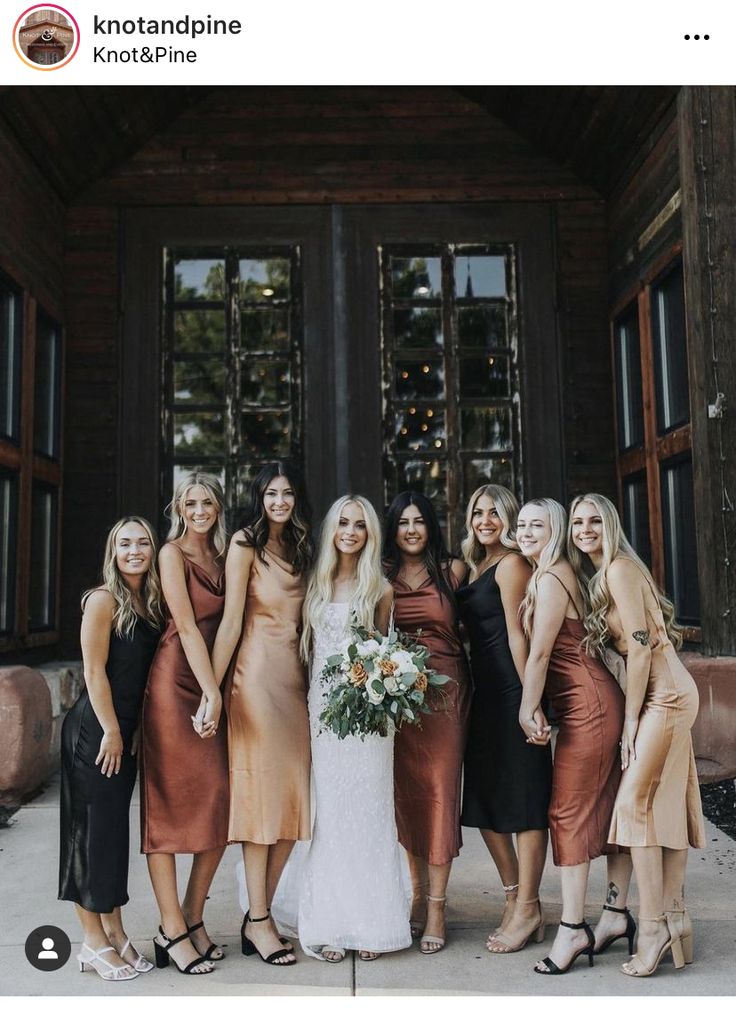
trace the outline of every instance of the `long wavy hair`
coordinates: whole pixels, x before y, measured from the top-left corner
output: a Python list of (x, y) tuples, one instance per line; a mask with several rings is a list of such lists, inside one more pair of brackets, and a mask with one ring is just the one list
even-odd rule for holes
[(385, 581), (381, 564), (381, 530), (378, 517), (371, 503), (361, 495), (345, 495), (334, 502), (329, 509), (321, 526), (316, 562), (310, 578), (302, 610), (302, 631), (300, 650), (303, 661), (307, 663), (311, 646), (312, 631), (321, 621), (327, 606), (332, 600), (334, 579), (339, 565), (339, 554), (334, 542), (340, 518), (346, 506), (351, 503), (357, 504), (363, 511), (366, 526), (367, 538), (357, 564), (356, 585), (350, 600), (349, 613), (357, 618), (358, 623), (368, 629), (373, 629), (375, 609), (384, 591)]
[(404, 491), (396, 496), (389, 507), (386, 515), (383, 548), (383, 558), (388, 580), (393, 581), (398, 575), (402, 562), (402, 556), (397, 543), (397, 535), (400, 520), (407, 507), (414, 506), (418, 508), (426, 526), (428, 538), (424, 553), (424, 564), (431, 579), (440, 592), (440, 596), (445, 596), (454, 603), (454, 595), (447, 573), (453, 558), (447, 549), (435, 508), (429, 498), (417, 491)]
[(157, 540), (152, 526), (147, 520), (139, 516), (132, 515), (123, 517), (113, 525), (107, 536), (105, 544), (102, 571), (102, 584), (86, 591), (81, 598), (82, 612), (91, 593), (101, 588), (111, 593), (115, 601), (113, 616), (113, 629), (120, 637), (131, 637), (138, 617), (134, 608), (131, 590), (118, 569), (116, 557), (116, 547), (118, 535), (124, 526), (130, 523), (136, 523), (144, 529), (150, 541), (152, 555), (150, 567), (145, 576), (143, 587), (143, 599), (147, 620), (156, 627), (161, 627), (164, 620), (161, 585), (157, 567)]
[(172, 499), (165, 509), (165, 515), (170, 521), (170, 528), (166, 538), (167, 542), (180, 538), (187, 530), (187, 524), (183, 514), (184, 506), (189, 490), (195, 486), (202, 486), (216, 504), (217, 514), (216, 522), (208, 534), (213, 542), (217, 557), (222, 557), (225, 553), (227, 542), (224, 505), (224, 493), (219, 479), (213, 475), (205, 472), (193, 471), (182, 476), (174, 491)]
[(311, 509), (301, 475), (295, 467), (288, 463), (277, 462), (265, 465), (254, 478), (250, 490), (250, 503), (243, 515), (240, 526), (246, 533), (246, 541), (237, 540), (239, 545), (254, 547), (259, 559), (268, 565), (264, 550), (269, 534), (269, 524), (264, 505), (265, 492), (276, 477), (285, 477), (294, 493), (294, 506), (290, 518), (284, 527), (283, 536), (289, 560), (295, 574), (305, 574), (310, 570), (314, 556), (314, 545), (311, 533)]
[(548, 497), (529, 500), (522, 508), (531, 505), (542, 507), (546, 510), (549, 518), (551, 531), (550, 539), (540, 554), (539, 561), (530, 560), (534, 569), (527, 586), (527, 590), (519, 609), (519, 615), (523, 630), (527, 638), (531, 637), (539, 590), (539, 583), (542, 576), (547, 572), (561, 559), (565, 558), (567, 519), (565, 508), (555, 500)]
[(515, 540), (515, 532), (519, 509), (519, 503), (513, 492), (504, 486), (493, 484), (487, 484), (476, 489), (471, 496), (467, 508), (465, 522), (466, 535), (461, 544), (463, 558), (470, 568), (469, 580), (473, 581), (477, 575), (479, 566), (485, 558), (485, 548), (478, 540), (472, 526), (473, 513), (480, 498), (485, 495), (492, 499), (502, 524), (502, 531), (500, 539), (502, 545), (510, 549), (519, 549)]
[[(663, 594), (654, 581), (648, 568), (638, 555), (626, 537), (615, 505), (603, 494), (587, 493), (575, 497), (571, 504), (567, 540), (569, 558), (579, 580), (586, 585), (589, 604), (585, 619), (586, 637), (583, 644), (589, 654), (601, 654), (610, 638), (607, 619), (612, 603), (607, 577), (610, 565), (617, 558), (627, 558), (636, 565), (656, 598), (663, 617), (668, 637), (677, 650), (681, 647), (683, 639), (682, 628), (675, 622), (675, 609), (673, 603)], [(602, 562), (600, 568), (590, 574), (590, 559), (576, 547), (572, 538), (572, 520), (577, 507), (583, 502), (591, 504), (602, 519)]]

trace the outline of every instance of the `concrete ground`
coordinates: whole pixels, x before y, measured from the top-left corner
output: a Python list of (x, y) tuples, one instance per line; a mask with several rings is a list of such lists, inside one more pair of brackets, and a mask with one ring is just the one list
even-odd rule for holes
[[(599, 995), (640, 996), (736, 994), (736, 842), (706, 823), (708, 846), (704, 852), (690, 851), (687, 896), (695, 930), (695, 963), (676, 972), (668, 959), (652, 978), (635, 980), (619, 973), (619, 963), (625, 959), (625, 942), (618, 943), (590, 969), (582, 958), (569, 975), (545, 978), (532, 973), (533, 962), (547, 954), (555, 930), (549, 926), (545, 942), (512, 955), (492, 956), (482, 947), (489, 928), (496, 923), (503, 901), (498, 879), (476, 830), (466, 829), (464, 847), (454, 867), (449, 890), (449, 935), (446, 949), (433, 957), (420, 954), (417, 947), (366, 964), (350, 955), (336, 966), (302, 956), (294, 968), (279, 969), (240, 954), (238, 931), (242, 916), (238, 904), (234, 868), (240, 854), (237, 847), (229, 847), (213, 884), (206, 920), (213, 939), (227, 946), (227, 957), (210, 976), (185, 978), (173, 969), (155, 970), (125, 984), (104, 982), (91, 971), (80, 976), (75, 958), (81, 935), (71, 904), (57, 901), (58, 823), (58, 783), (53, 783), (43, 794), (16, 814), (13, 824), (0, 832), (0, 993), (7, 995), (238, 995), (249, 994), (308, 995)], [(144, 858), (138, 852), (138, 799), (132, 808), (130, 902), (125, 911), (126, 928), (143, 952), (153, 959), (151, 939), (158, 922)], [(37, 972), (24, 957), (24, 941), (31, 930), (46, 923), (63, 928), (72, 940), (72, 959), (58, 972)], [(560, 917), (559, 876), (549, 859), (540, 892), (550, 924)], [(588, 920), (594, 920), (604, 888), (605, 863), (599, 860), (592, 865)]]

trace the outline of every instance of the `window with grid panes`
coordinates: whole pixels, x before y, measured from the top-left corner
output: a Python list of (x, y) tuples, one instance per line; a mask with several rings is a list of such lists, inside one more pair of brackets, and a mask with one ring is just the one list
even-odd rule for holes
[(630, 295), (619, 314), (614, 319), (612, 329), (616, 398), (618, 465), (624, 528), (635, 549), (651, 567), (653, 576), (674, 603), (678, 621), (689, 628), (688, 637), (697, 638), (700, 612), (695, 529), (685, 314), (682, 263), (677, 257), (646, 276), (637, 292)]
[(465, 507), (474, 489), (487, 482), (503, 484), (520, 492), (517, 348), (515, 278), (513, 248), (448, 245), (421, 248), (386, 247), (381, 250), (382, 300), (382, 335), (384, 358), (384, 473), (387, 504), (400, 490), (417, 489), (432, 499), (451, 545), (457, 545), (463, 535)]
[(175, 249), (167, 251), (166, 300), (164, 327), (164, 389), (166, 393), (163, 422), (165, 470), (162, 479), (163, 496), (166, 501), (180, 476), (197, 468), (216, 474), (224, 485), (229, 512), (243, 504), (248, 482), (265, 462), (287, 459), (301, 463), (302, 445), (299, 250), (293, 247), (253, 251), (237, 248), (192, 251)]

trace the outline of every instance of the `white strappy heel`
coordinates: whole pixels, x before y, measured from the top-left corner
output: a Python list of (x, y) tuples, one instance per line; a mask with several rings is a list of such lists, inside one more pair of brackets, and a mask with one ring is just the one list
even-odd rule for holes
[[(154, 968), (154, 964), (147, 960), (143, 955), (139, 954), (138, 958), (133, 962), (128, 963), (133, 969), (139, 973), (144, 973), (150, 971)], [(119, 953), (120, 957), (123, 958), (128, 948), (132, 948), (132, 944), (130, 938), (127, 938), (123, 947)]]
[(100, 956), (107, 952), (116, 952), (112, 945), (101, 948), (96, 951), (90, 948), (87, 944), (83, 942), (80, 953), (76, 956), (79, 963), (80, 972), (84, 972), (88, 969), (93, 969), (103, 980), (114, 981), (129, 980), (137, 977), (139, 973), (129, 964), (119, 967), (113, 965)]

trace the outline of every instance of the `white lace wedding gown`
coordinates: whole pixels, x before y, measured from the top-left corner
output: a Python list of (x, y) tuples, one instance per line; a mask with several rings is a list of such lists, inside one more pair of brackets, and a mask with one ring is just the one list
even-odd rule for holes
[(327, 688), (320, 676), (327, 656), (343, 651), (349, 641), (348, 604), (328, 604), (320, 629), (315, 630), (308, 702), (311, 736), (315, 822), (311, 842), (298, 843), (281, 880), (273, 906), (274, 917), (283, 929), (296, 929), (304, 952), (320, 959), (322, 947), (386, 952), (404, 949), (412, 944), (409, 923), (411, 889), (405, 855), (398, 842), (394, 811), (393, 762), (393, 735), (339, 738), (320, 728), (319, 717)]

